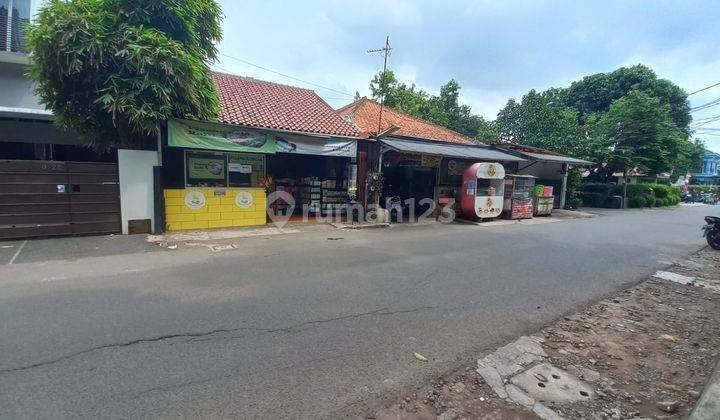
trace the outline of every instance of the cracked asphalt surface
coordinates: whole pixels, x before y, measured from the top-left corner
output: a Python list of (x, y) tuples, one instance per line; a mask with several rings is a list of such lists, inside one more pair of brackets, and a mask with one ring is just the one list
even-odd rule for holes
[[(408, 226), (360, 231), (306, 233), (238, 241), (238, 249), (213, 254), (205, 249), (130, 253), (63, 260), (20, 263), (0, 267), (0, 418), (254, 417), (329, 418), (358, 415), (405, 391), (606, 295), (634, 283), (703, 246), (700, 230), (703, 215), (717, 213), (711, 206), (644, 211), (601, 211), (599, 217), (546, 224), (486, 227), (467, 225)], [(427, 356), (429, 363), (414, 359), (413, 351)]]

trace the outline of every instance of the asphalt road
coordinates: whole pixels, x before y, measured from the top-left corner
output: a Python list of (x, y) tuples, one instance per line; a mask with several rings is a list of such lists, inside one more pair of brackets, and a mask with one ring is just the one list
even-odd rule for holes
[[(467, 225), (438, 225), (355, 231), (318, 232), (242, 240), (238, 249), (219, 253), (198, 249), (89, 257), (79, 259), (5, 264), (0, 269), (0, 418), (260, 417), (265, 418), (334, 418), (362, 412), (383, 398), (411, 388), (435, 375), (465, 365), (482, 353), (639, 280), (703, 246), (700, 230), (703, 215), (719, 212), (709, 206), (648, 211), (605, 211), (598, 217), (545, 224), (486, 227)], [(428, 364), (414, 359), (413, 351), (427, 356)]]

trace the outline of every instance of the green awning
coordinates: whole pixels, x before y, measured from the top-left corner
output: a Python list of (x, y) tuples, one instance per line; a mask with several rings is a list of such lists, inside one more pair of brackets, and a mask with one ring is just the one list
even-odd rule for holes
[(241, 127), (231, 125), (183, 120), (168, 120), (168, 146), (175, 147), (236, 152), (250, 152), (275, 154), (276, 140), (273, 135)]

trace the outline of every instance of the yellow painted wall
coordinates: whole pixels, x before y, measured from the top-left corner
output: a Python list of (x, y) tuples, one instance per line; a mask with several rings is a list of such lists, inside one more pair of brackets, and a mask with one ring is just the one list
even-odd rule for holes
[[(266, 224), (266, 194), (264, 188), (189, 188), (185, 189), (164, 189), (166, 222), (166, 229), (170, 231), (230, 227), (256, 226)], [(242, 206), (237, 203), (237, 199), (239, 192), (246, 201), (240, 200)], [(248, 205), (248, 197), (252, 197), (252, 203)], [(217, 194), (223, 192), (224, 190), (225, 195)]]

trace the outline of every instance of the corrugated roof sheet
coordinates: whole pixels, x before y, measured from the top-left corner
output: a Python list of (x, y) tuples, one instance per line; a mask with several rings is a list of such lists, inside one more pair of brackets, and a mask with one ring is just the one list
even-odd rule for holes
[(517, 162), (526, 161), (525, 159), (512, 155), (481, 145), (459, 144), (450, 144), (447, 142), (436, 142), (411, 140), (392, 137), (379, 139), (381, 143), (394, 150), (406, 153), (435, 155), (468, 159), (474, 159), (486, 161), (494, 161)]
[(571, 157), (553, 154), (554, 155), (536, 153), (526, 152), (520, 152), (524, 155), (530, 158), (530, 160), (534, 160), (548, 162), (552, 162), (572, 164), (581, 165), (589, 165), (594, 164), (591, 162)]

